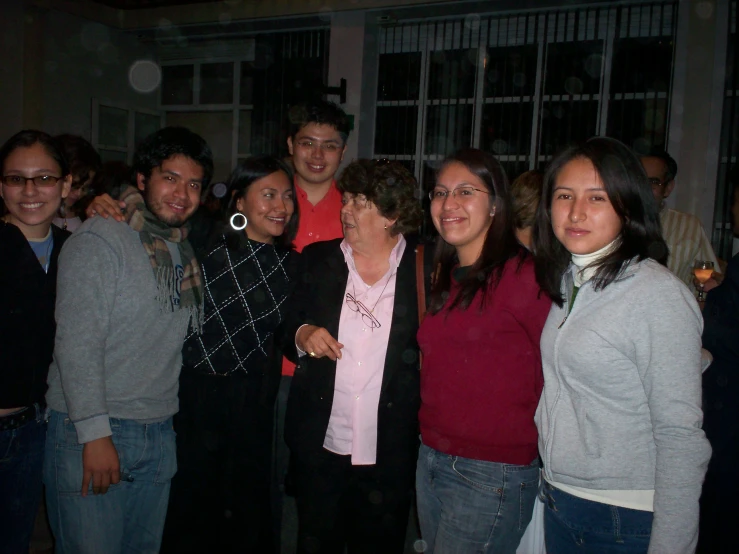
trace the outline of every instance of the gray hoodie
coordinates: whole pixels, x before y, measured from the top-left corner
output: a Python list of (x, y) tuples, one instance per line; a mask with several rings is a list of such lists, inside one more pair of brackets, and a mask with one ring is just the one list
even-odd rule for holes
[(649, 554), (684, 554), (694, 552), (697, 543), (699, 503), (702, 483), (711, 451), (702, 429), (701, 390), (701, 342), (702, 320), (696, 301), (685, 285), (665, 268), (651, 260), (631, 263), (614, 282), (596, 293), (590, 280), (581, 286), (569, 316), (568, 307), (573, 284), (572, 265), (563, 279), (564, 307), (553, 305), (540, 340), (545, 384), (535, 418), (539, 433), (539, 449), (544, 461), (544, 475), (547, 480), (595, 490), (654, 490), (654, 515)]
[(189, 321), (188, 310), (162, 311), (156, 298), (156, 282), (149, 259), (137, 232), (126, 224), (97, 217), (85, 222), (67, 241), (60, 253), (56, 310), (57, 328), (54, 355), (49, 374), (49, 388), (46, 399), (50, 408), (69, 415), (76, 428), (79, 442), (85, 443), (111, 434), (109, 417), (149, 422), (166, 419), (178, 411), (178, 381), (181, 365), (181, 352)]

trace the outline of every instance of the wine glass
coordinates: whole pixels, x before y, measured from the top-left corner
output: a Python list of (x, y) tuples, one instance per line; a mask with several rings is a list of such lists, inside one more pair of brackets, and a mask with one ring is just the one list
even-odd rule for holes
[(713, 273), (714, 265), (712, 261), (695, 260), (693, 272), (699, 284), (698, 302), (702, 302), (705, 300), (704, 285), (711, 277)]

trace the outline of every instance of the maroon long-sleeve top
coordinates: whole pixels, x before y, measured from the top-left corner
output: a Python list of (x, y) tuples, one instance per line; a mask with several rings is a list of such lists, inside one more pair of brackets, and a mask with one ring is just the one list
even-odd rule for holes
[(456, 309), (450, 311), (446, 308), (457, 291), (457, 283), (453, 281), (447, 306), (435, 314), (428, 313), (418, 332), (418, 341), (424, 355), (421, 376), (421, 392), (422, 404), (419, 415), (423, 444), (442, 452), (471, 459), (523, 465), (531, 463), (537, 457), (537, 430), (533, 419), (543, 386), (539, 340), (552, 302), (539, 288), (535, 280), (533, 262), (529, 255), (522, 264), (517, 256), (507, 262), (497, 287), (490, 287), (482, 310), (480, 292), (466, 310)]

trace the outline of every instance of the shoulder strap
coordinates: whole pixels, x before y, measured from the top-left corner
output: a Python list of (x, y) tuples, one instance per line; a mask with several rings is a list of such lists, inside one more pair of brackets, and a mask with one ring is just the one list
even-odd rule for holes
[(426, 310), (425, 280), (424, 279), (424, 244), (418, 244), (416, 251), (416, 279), (417, 293), (418, 317), (419, 327), (425, 316)]

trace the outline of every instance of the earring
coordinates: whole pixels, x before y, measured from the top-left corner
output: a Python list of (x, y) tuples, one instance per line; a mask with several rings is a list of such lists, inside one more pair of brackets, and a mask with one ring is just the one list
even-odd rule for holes
[[(230, 224), (232, 228), (236, 231), (240, 231), (246, 228), (247, 224), (247, 219), (245, 215), (239, 212), (235, 212), (230, 219)], [(238, 217), (243, 218), (243, 222), (240, 226), (235, 223), (235, 219)]]
[(388, 228), (386, 224), (385, 223), (384, 228), (386, 230)]
[(495, 213), (495, 210), (492, 210), (490, 213), (490, 217), (494, 217)]

